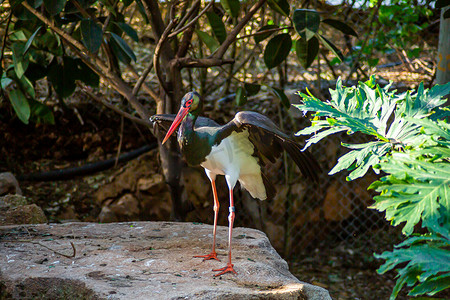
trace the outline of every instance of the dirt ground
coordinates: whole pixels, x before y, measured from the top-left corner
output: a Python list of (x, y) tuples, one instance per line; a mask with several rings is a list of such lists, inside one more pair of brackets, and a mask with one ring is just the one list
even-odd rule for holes
[[(8, 113), (0, 117), (0, 132), (4, 133), (5, 138), (0, 140), (0, 172), (9, 171), (17, 175), (66, 168), (84, 164), (88, 162), (115, 157), (120, 144), (121, 152), (128, 152), (154, 140), (147, 128), (139, 127), (126, 120), (122, 129), (120, 117), (97, 106), (84, 104), (75, 108), (55, 112), (56, 126), (31, 124), (27, 126), (22, 124), (17, 118), (8, 118)], [(349, 247), (345, 242), (324, 245), (286, 259), (290, 266), (291, 272), (302, 281), (313, 283), (328, 289), (333, 299), (388, 299), (395, 284), (395, 274), (378, 275), (376, 271), (381, 262), (374, 259), (371, 253), (390, 248), (392, 239), (380, 240), (376, 242), (366, 243), (370, 236)], [(50, 222), (61, 222), (73, 220), (97, 222), (101, 207), (91, 196), (101, 185), (111, 180), (115, 169), (109, 170), (84, 177), (78, 177), (71, 180), (43, 182), (20, 182), (25, 196), (43, 208)], [(407, 299), (405, 288), (396, 299)], [(450, 295), (442, 295), (441, 299), (450, 298)], [(120, 163), (116, 168), (123, 167)], [(154, 170), (156, 174), (160, 170)]]

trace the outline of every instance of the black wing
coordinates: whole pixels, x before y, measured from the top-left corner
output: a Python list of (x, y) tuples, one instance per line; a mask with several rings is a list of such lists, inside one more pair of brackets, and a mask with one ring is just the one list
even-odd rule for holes
[(222, 127), (217, 137), (220, 141), (228, 136), (234, 131), (240, 131), (247, 129), (249, 133), (249, 138), (260, 154), (264, 156), (272, 162), (280, 156), (283, 150), (287, 152), (298, 166), (304, 176), (309, 178), (316, 182), (318, 181), (318, 174), (322, 171), (315, 158), (307, 151), (302, 151), (300, 145), (293, 141), (274, 124), (270, 119), (265, 116), (255, 112), (244, 111), (236, 114), (235, 118), (227, 124)]

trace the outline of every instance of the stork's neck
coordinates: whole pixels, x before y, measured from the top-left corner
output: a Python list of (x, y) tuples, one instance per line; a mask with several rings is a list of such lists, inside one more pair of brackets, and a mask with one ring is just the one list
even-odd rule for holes
[(189, 114), (185, 117), (180, 125), (180, 129), (178, 132), (178, 141), (180, 145), (181, 148), (183, 148), (183, 144), (185, 144), (185, 140), (188, 139), (192, 138), (192, 135), (194, 135), (194, 127), (198, 116), (191, 113), (187, 113)]
[(199, 131), (195, 129), (195, 123), (197, 119), (197, 115), (189, 113), (182, 122), (179, 129), (177, 138), (182, 153), (187, 163), (191, 165), (199, 165), (204, 161), (206, 157), (211, 151), (212, 144), (211, 143), (211, 134)]

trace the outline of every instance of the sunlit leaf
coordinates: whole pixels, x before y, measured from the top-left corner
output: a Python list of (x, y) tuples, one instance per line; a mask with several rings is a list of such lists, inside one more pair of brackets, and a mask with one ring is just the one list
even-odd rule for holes
[(195, 31), (204, 44), (209, 48), (211, 52), (214, 52), (219, 46), (219, 44), (217, 40), (207, 33), (196, 29)]
[(300, 36), (304, 39), (307, 40), (311, 39), (318, 31), (320, 23), (320, 17), (317, 11), (313, 10), (305, 9), (295, 9), (293, 16), (293, 21), (295, 29)]
[(264, 50), (264, 61), (268, 69), (275, 67), (285, 60), (290, 52), (292, 46), (292, 42), (290, 34), (286, 33), (284, 34), (280, 34), (275, 36), (269, 41)]

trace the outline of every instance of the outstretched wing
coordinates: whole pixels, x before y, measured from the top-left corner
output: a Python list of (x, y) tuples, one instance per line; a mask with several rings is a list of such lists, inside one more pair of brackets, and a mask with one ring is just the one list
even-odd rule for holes
[(287, 152), (298, 166), (304, 176), (309, 178), (317, 182), (321, 169), (315, 158), (307, 151), (302, 151), (300, 145), (291, 139), (276, 126), (270, 119), (265, 116), (255, 112), (243, 111), (236, 114), (234, 119), (220, 129), (220, 133), (216, 136), (221, 140), (229, 135), (234, 131), (239, 132), (247, 128), (250, 140), (261, 155), (273, 162), (281, 155), (283, 150)]

